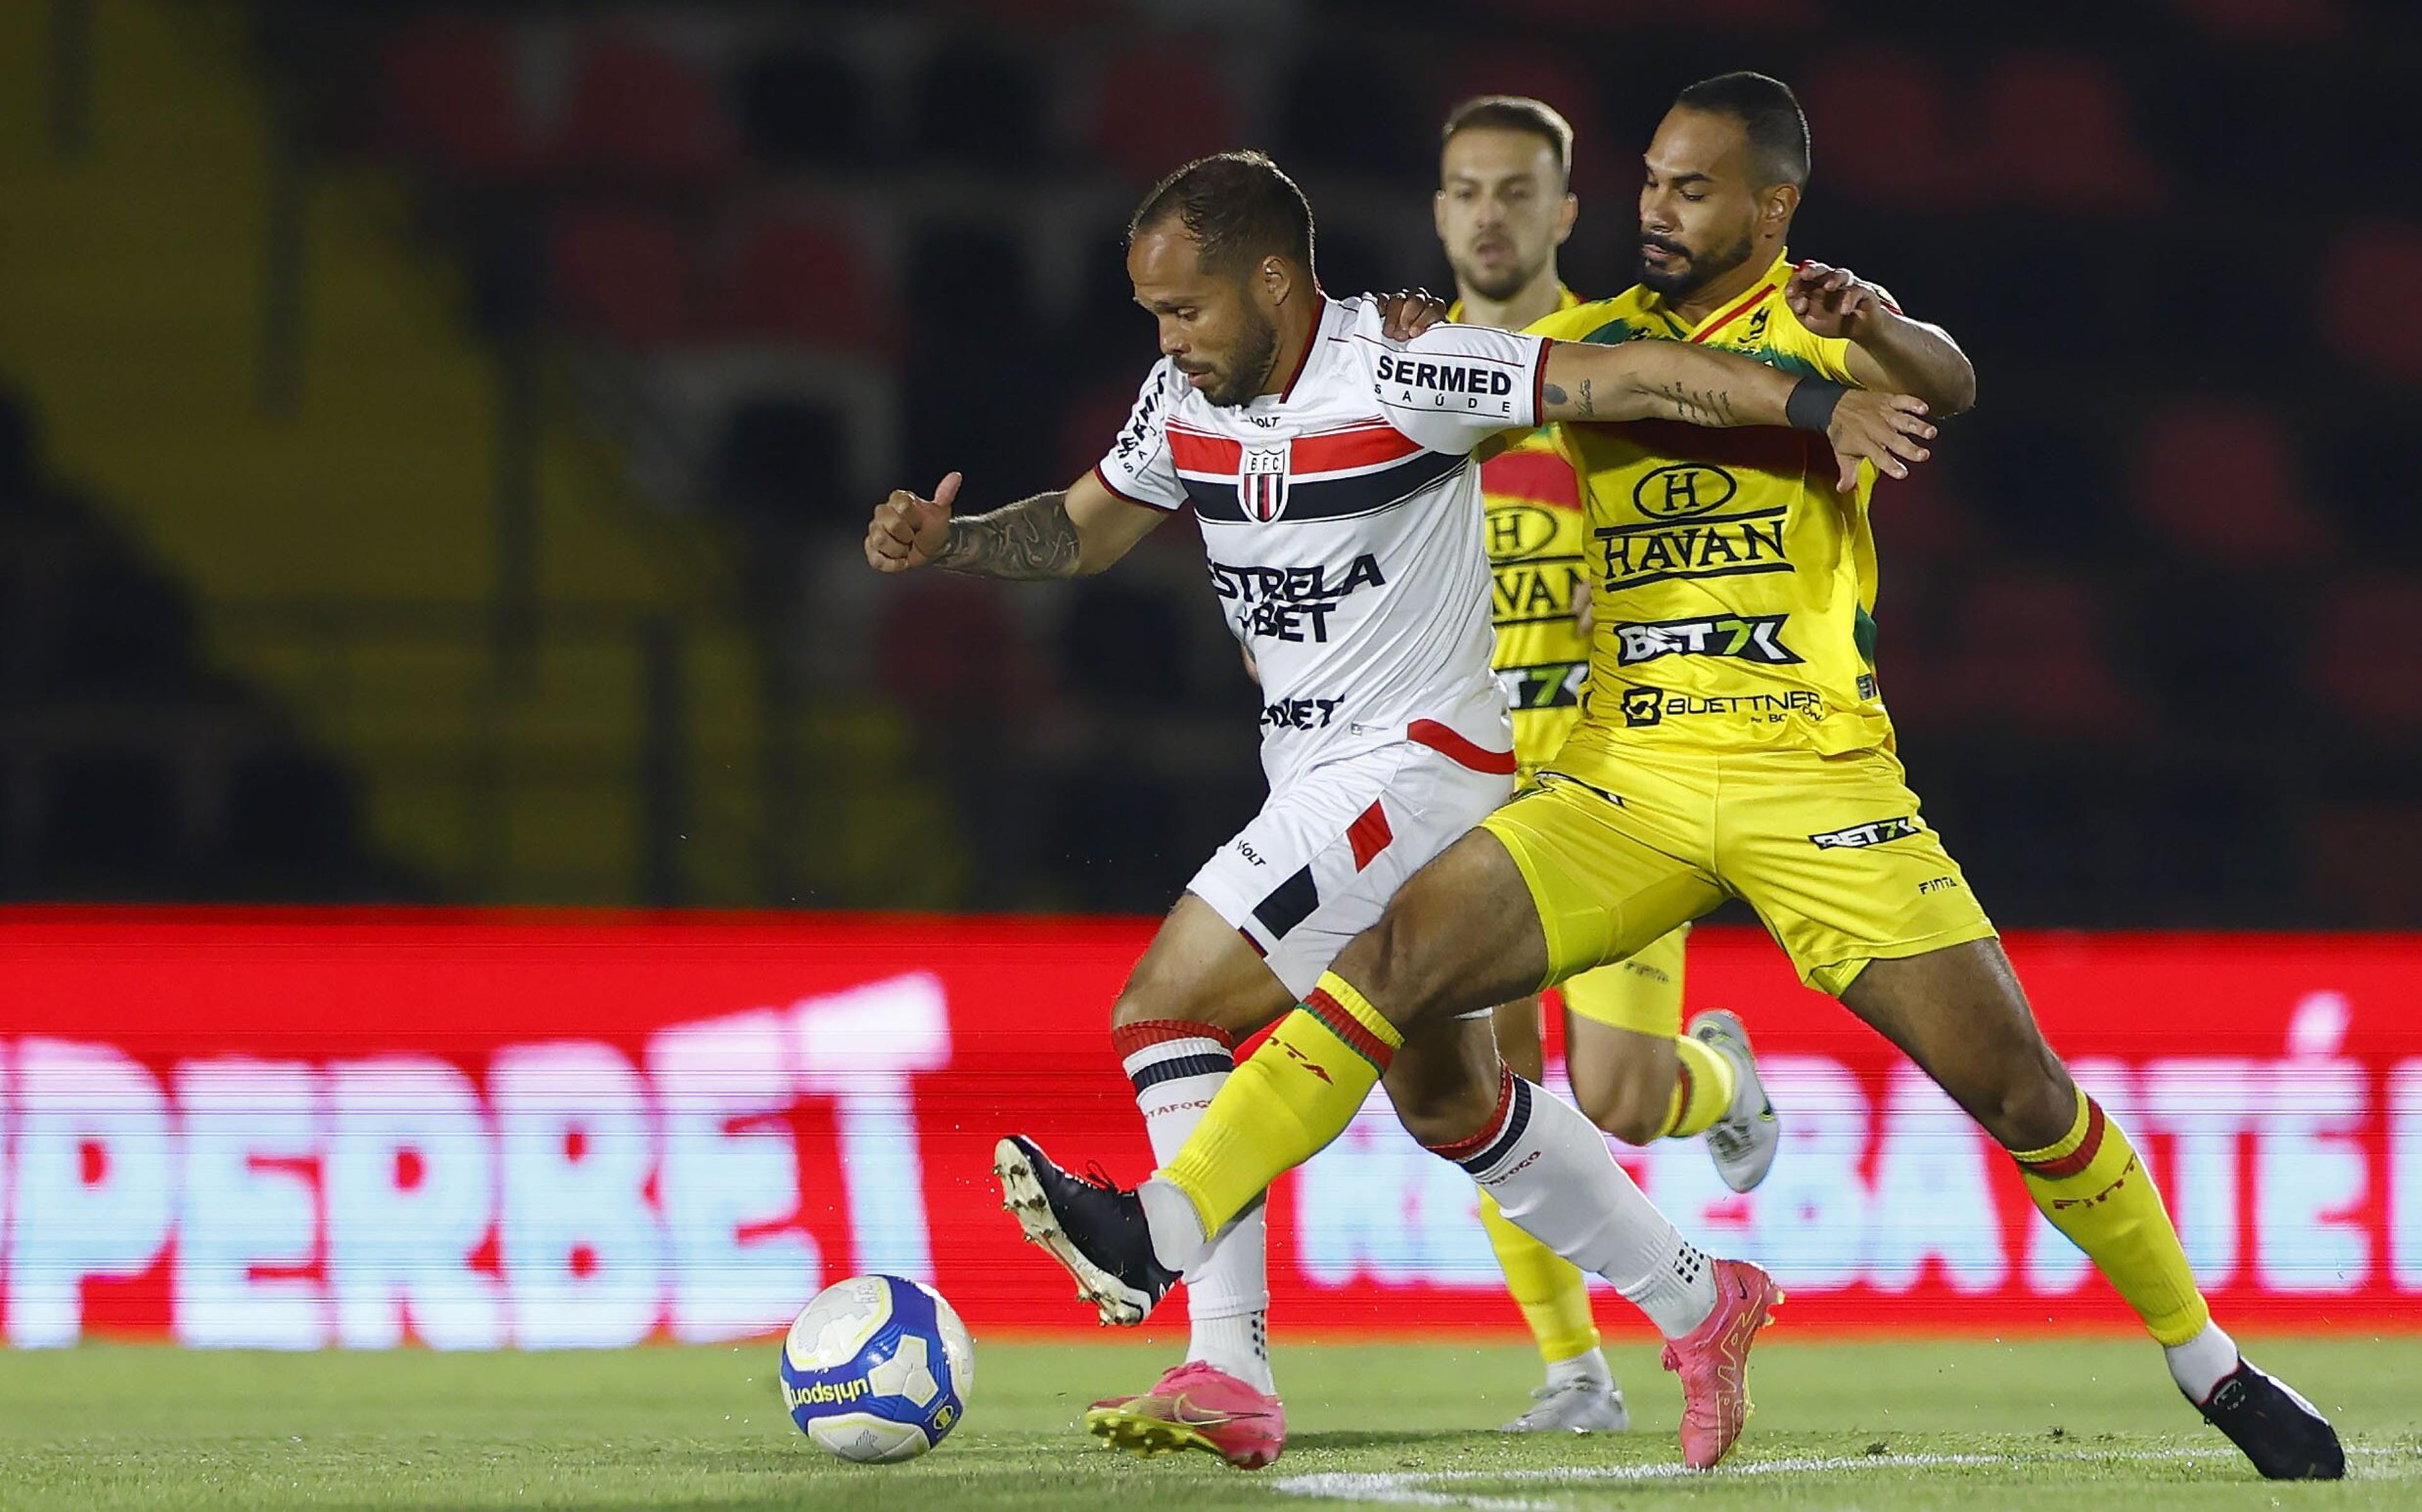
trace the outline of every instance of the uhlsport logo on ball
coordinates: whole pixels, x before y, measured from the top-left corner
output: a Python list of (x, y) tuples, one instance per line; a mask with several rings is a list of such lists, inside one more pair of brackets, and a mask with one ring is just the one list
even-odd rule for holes
[(783, 1343), (780, 1369), (784, 1403), (794, 1422), (817, 1446), (852, 1462), (889, 1463), (917, 1457), (942, 1441), (961, 1419), (973, 1381), (972, 1340), (955, 1312), (935, 1290), (912, 1280), (878, 1275), (851, 1278), (823, 1290), (794, 1320)]

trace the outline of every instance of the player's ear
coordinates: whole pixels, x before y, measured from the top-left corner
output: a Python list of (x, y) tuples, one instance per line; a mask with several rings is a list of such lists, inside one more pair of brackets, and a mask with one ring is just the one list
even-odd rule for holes
[(1256, 270), (1256, 281), (1264, 297), (1271, 308), (1284, 305), (1294, 288), (1293, 271), (1284, 258), (1272, 255), (1264, 258)]
[(1769, 186), (1764, 193), (1765, 202), (1762, 208), (1763, 218), (1779, 228), (1787, 227), (1795, 213), (1801, 200), (1801, 191), (1798, 186), (1786, 183)]
[(1569, 237), (1576, 224), (1580, 207), (1577, 195), (1568, 189), (1563, 196), (1559, 210), (1556, 237), (1556, 243), (1561, 247)]

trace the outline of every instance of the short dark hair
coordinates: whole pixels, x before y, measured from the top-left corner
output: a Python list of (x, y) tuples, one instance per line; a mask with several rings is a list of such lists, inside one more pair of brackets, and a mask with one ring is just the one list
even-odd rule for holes
[(1455, 106), (1446, 118), (1440, 135), (1441, 148), (1463, 131), (1473, 129), (1501, 129), (1537, 136), (1551, 146), (1560, 172), (1569, 179), (1575, 132), (1565, 117), (1552, 107), (1534, 98), (1502, 95), (1486, 95), (1469, 99)]
[(1173, 218), (1197, 243), (1201, 264), (1206, 272), (1239, 275), (1270, 255), (1293, 258), (1310, 273), (1313, 267), (1313, 220), (1309, 203), (1299, 187), (1265, 152), (1246, 150), (1219, 153), (1188, 164), (1168, 176), (1146, 195), (1130, 221), (1126, 238), (1130, 247), (1140, 235)]
[(1785, 182), (1805, 189), (1811, 166), (1810, 138), (1805, 116), (1791, 88), (1777, 79), (1753, 71), (1738, 71), (1708, 78), (1681, 90), (1674, 106), (1730, 117), (1741, 124), (1755, 154), (1766, 183)]

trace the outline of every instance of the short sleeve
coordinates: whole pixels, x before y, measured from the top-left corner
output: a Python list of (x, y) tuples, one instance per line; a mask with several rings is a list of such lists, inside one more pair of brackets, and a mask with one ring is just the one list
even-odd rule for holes
[[(1804, 361), (1825, 379), (1854, 386), (1858, 384), (1848, 365), (1850, 343), (1847, 338), (1820, 336), (1809, 331), (1795, 317), (1778, 324), (1779, 347)], [(1895, 298), (1879, 286), (1874, 286), (1877, 296), (1895, 314), (1902, 313)], [(1787, 313), (1788, 305), (1778, 300), (1776, 304)]]
[(1548, 341), (1538, 336), (1477, 326), (1450, 323), (1435, 326), (1403, 345), (1366, 337), (1361, 344), (1371, 368), (1374, 395), (1390, 423), (1405, 435), (1435, 452), (1466, 454), (1490, 436), (1509, 429), (1525, 429), (1538, 426)]
[(1848, 364), (1848, 354), (1850, 344), (1847, 338), (1819, 336), (1795, 326), (1801, 351), (1825, 379), (1856, 387), (1857, 382), (1850, 374)]
[(1187, 498), (1170, 452), (1167, 431), (1168, 413), (1172, 404), (1171, 368), (1165, 364), (1156, 366), (1145, 381), (1128, 418), (1110, 447), (1094, 469), (1095, 475), (1114, 493), (1132, 502), (1165, 510), (1176, 509)]

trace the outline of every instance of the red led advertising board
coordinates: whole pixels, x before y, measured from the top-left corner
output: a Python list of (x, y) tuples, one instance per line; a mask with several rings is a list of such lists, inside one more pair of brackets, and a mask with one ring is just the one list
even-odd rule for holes
[[(26, 1348), (123, 1335), (235, 1347), (587, 1347), (758, 1335), (779, 1328), (825, 1283), (877, 1270), (933, 1282), (979, 1332), (1093, 1332), (1063, 1274), (1019, 1240), (989, 1176), (991, 1142), (1014, 1130), (1131, 1181), (1150, 1165), (1140, 1122), (1106, 1036), (1109, 1005), (1151, 927), (1136, 920), (33, 912), (0, 912), (0, 1338)], [(2413, 1329), (2422, 1314), (2422, 941), (2393, 936), (2015, 936), (2008, 944), (2053, 1042), (2147, 1155), (2220, 1315), (2232, 1325)], [(1750, 1023), (1786, 1135), (1770, 1179), (1746, 1198), (1726, 1192), (1695, 1142), (1616, 1151), (1655, 1199), (1706, 1248), (1756, 1258), (1785, 1279), (1794, 1326), (1993, 1331), (2127, 1327), (2125, 1310), (2026, 1202), (2008, 1162), (1886, 1044), (1796, 980), (1755, 931), (1707, 928), (1691, 942), (1689, 1004), (1736, 1007)], [(1413, 1146), (1377, 1099), (1343, 1138), (1272, 1192), (1273, 1328), (1307, 1335), (1518, 1328), (1458, 1170)], [(1618, 1332), (1640, 1326), (1611, 1295), (1599, 1313)]]

